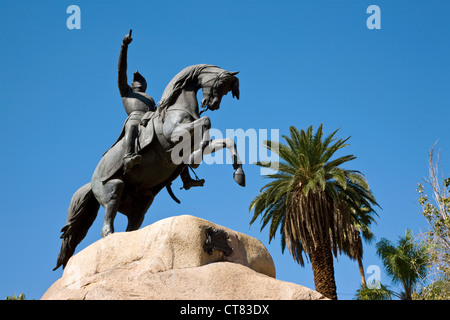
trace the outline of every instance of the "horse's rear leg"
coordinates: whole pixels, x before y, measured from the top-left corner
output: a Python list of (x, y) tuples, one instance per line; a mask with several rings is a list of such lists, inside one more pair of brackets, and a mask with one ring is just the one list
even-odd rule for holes
[(103, 202), (105, 209), (105, 213), (104, 222), (101, 233), (101, 236), (104, 237), (114, 232), (114, 220), (118, 210), (120, 200), (123, 192), (124, 184), (123, 180), (117, 179), (113, 179), (104, 184), (104, 191), (105, 197)]
[(134, 200), (133, 203), (133, 211), (127, 214), (128, 220), (128, 224), (126, 230), (127, 231), (131, 231), (138, 230), (141, 226), (145, 217), (145, 215), (147, 211), (152, 203), (154, 198), (152, 196), (151, 198), (147, 198), (140, 201)]

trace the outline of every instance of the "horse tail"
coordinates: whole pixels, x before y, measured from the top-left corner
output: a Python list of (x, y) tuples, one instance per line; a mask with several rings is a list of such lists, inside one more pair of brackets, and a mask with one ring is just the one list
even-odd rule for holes
[(60, 231), (64, 233), (61, 235), (62, 243), (60, 253), (59, 253), (56, 266), (53, 270), (57, 269), (61, 266), (65, 267), (69, 259), (74, 253), (76, 246), (83, 240), (94, 221), (97, 215), (100, 205), (92, 192), (91, 183), (88, 183), (75, 192), (73, 196), (69, 207), (67, 221), (65, 226)]

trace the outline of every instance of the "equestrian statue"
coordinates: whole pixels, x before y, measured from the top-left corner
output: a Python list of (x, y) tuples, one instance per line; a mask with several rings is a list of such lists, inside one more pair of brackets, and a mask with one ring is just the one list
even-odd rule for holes
[[(200, 164), (204, 156), (225, 148), (231, 152), (234, 180), (241, 186), (245, 186), (245, 176), (234, 140), (230, 138), (220, 139), (210, 139), (209, 132), (211, 125), (210, 117), (200, 115), (207, 110), (213, 111), (219, 109), (222, 97), (231, 91), (233, 97), (239, 98), (239, 81), (236, 76), (237, 72), (230, 72), (209, 64), (192, 65), (179, 72), (167, 85), (157, 107), (153, 99), (146, 93), (147, 81), (137, 70), (134, 75), (131, 87), (127, 84), (127, 49), (132, 40), (130, 31), (122, 41), (118, 67), (118, 85), (124, 108), (128, 115), (118, 139), (102, 157), (92, 176), (91, 181), (76, 191), (70, 202), (66, 224), (61, 230), (62, 243), (55, 270), (61, 266), (65, 267), (70, 257), (74, 254), (76, 246), (83, 240), (94, 221), (101, 205), (105, 210), (104, 222), (101, 232), (103, 238), (114, 232), (114, 220), (118, 211), (128, 217), (127, 231), (138, 230), (142, 224), (146, 213), (156, 196), (165, 187), (174, 200), (178, 202), (170, 187), (172, 182), (180, 175), (184, 188), (203, 186), (204, 180), (191, 179), (188, 169), (196, 169)], [(202, 89), (201, 111), (197, 99), (197, 92)]]

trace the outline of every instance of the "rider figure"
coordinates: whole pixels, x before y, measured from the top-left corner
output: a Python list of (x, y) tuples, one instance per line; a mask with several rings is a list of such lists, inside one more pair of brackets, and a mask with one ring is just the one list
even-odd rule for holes
[[(128, 118), (125, 124), (125, 132), (123, 141), (125, 150), (125, 155), (123, 159), (124, 169), (125, 173), (129, 172), (133, 166), (141, 164), (142, 156), (136, 153), (135, 146), (135, 141), (137, 137), (140, 123), (145, 113), (149, 111), (156, 111), (156, 105), (152, 97), (145, 93), (147, 87), (147, 83), (144, 77), (137, 71), (134, 74), (131, 88), (127, 83), (127, 52), (128, 46), (132, 41), (131, 35), (132, 31), (130, 29), (130, 33), (125, 36), (122, 42), (118, 65), (118, 85), (124, 108), (128, 115)], [(203, 186), (205, 180), (193, 180), (189, 174), (187, 166), (180, 174), (183, 184), (183, 188), (188, 189), (195, 186)]]
[(130, 34), (126, 35), (123, 40), (119, 57), (118, 70), (118, 85), (124, 108), (128, 116), (125, 126), (124, 145), (125, 151), (125, 155), (123, 159), (124, 167), (125, 172), (129, 172), (130, 169), (141, 162), (141, 156), (136, 153), (135, 146), (135, 142), (138, 132), (140, 122), (144, 114), (148, 111), (156, 111), (156, 105), (152, 97), (145, 93), (147, 86), (145, 78), (137, 71), (134, 74), (131, 88), (127, 83), (127, 52), (128, 46), (132, 41), (130, 29)]

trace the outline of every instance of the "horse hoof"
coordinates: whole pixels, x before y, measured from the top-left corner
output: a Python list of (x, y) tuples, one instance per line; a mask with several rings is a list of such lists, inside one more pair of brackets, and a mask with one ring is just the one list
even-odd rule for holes
[(233, 177), (234, 179), (240, 186), (245, 187), (245, 175), (242, 169), (240, 168), (234, 172)]

